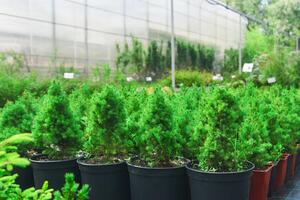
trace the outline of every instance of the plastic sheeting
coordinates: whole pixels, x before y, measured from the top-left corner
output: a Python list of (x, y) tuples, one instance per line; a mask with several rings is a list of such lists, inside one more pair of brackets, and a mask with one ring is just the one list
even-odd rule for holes
[[(170, 0), (114, 0), (110, 1), (104, 0), (2, 0), (0, 8), (0, 51), (14, 51), (24, 54), (30, 67), (47, 74), (53, 63), (54, 57), (56, 65), (75, 66), (78, 70), (88, 72), (89, 68), (97, 63), (107, 63), (113, 65), (115, 56), (115, 45), (129, 40), (132, 35), (142, 40), (145, 45), (151, 40), (168, 40), (170, 32)], [(238, 48), (239, 42), (243, 45), (247, 20), (242, 17), (240, 22), (240, 15), (220, 6), (211, 4), (206, 0), (174, 0), (175, 33), (177, 37), (182, 37), (193, 41), (215, 46), (221, 56), (223, 50), (230, 47)]]

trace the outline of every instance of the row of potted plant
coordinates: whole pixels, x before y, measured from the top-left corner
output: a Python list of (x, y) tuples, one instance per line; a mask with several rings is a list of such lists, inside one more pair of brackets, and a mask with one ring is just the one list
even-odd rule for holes
[[(32, 125), (32, 132), (36, 142), (35, 150), (41, 154), (30, 159), (33, 172), (35, 187), (41, 187), (44, 181), (48, 179), (50, 187), (56, 189), (62, 186), (65, 172), (74, 172), (78, 181), (91, 186), (90, 199), (150, 199), (178, 200), (195, 199), (230, 199), (245, 200), (249, 198), (249, 190), (251, 200), (267, 199), (269, 184), (281, 187), (284, 181), (285, 174), (292, 175), (294, 170), (292, 161), (290, 167), (286, 167), (284, 153), (295, 155), (296, 143), (299, 138), (299, 121), (298, 90), (288, 90), (277, 87), (258, 89), (251, 85), (244, 88), (234, 89), (217, 87), (213, 88), (188, 88), (176, 93), (167, 88), (144, 89), (136, 88), (119, 88), (107, 86), (91, 95), (71, 95), (76, 104), (69, 102), (70, 98), (62, 90), (59, 84), (54, 82), (49, 89), (48, 94), (43, 97)], [(279, 173), (275, 173), (275, 166)]]

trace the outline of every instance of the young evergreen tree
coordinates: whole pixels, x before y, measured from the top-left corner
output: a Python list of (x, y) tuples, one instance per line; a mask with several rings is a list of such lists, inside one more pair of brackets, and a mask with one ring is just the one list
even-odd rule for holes
[(241, 111), (237, 103), (236, 98), (232, 95), (228, 89), (220, 88), (214, 88), (205, 95), (199, 107), (199, 115), (197, 119), (199, 124), (194, 133), (194, 141), (198, 138), (198, 142), (193, 143), (193, 148), (197, 150), (197, 158), (199, 165), (199, 169), (206, 171), (215, 171), (219, 172), (230, 171), (238, 171), (244, 169), (245, 161), (239, 148), (239, 127), (242, 120)]
[(57, 82), (53, 82), (49, 88), (47, 95), (45, 95), (40, 107), (39, 111), (35, 118), (33, 126), (33, 135), (35, 139), (37, 146), (42, 149), (44, 154), (48, 156), (49, 159), (59, 159), (75, 157), (77, 151), (80, 150), (82, 133), (79, 128), (79, 123), (75, 119), (70, 107), (68, 98), (62, 89), (60, 84)]
[(116, 157), (126, 153), (127, 149), (126, 150), (128, 137), (126, 130), (126, 112), (124, 102), (124, 98), (119, 90), (112, 86), (107, 86), (99, 93), (95, 93), (92, 98), (89, 112), (87, 120), (86, 137), (86, 141), (84, 146), (87, 153), (89, 153), (91, 157), (97, 158), (104, 157), (107, 162), (112, 162)]
[(139, 134), (137, 138), (137, 146), (139, 150), (140, 159), (148, 166), (153, 167), (173, 166), (172, 165), (171, 161), (175, 159), (179, 155), (181, 151), (182, 137), (178, 132), (175, 120), (173, 111), (166, 93), (161, 90), (161, 88), (156, 88), (153, 92), (148, 98), (147, 102), (142, 112), (141, 118), (139, 122), (140, 129)]

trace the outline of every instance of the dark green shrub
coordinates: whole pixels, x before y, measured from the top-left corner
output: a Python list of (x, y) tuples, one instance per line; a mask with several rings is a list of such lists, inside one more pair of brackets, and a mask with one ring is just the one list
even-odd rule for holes
[(126, 151), (127, 142), (126, 121), (126, 114), (123, 95), (116, 88), (112, 86), (107, 86), (99, 93), (95, 93), (91, 101), (90, 108), (87, 120), (85, 150), (92, 157), (99, 158), (103, 156), (107, 162), (112, 162), (116, 155), (117, 156), (123, 155)]
[(35, 118), (32, 131), (37, 145), (42, 149), (44, 154), (45, 154), (51, 159), (60, 159), (74, 157), (76, 153), (80, 147), (81, 143), (81, 138), (82, 134), (79, 128), (79, 123), (75, 119), (70, 107), (68, 99), (58, 82), (53, 82), (50, 87), (47, 94), (43, 99), (38, 113)]
[(148, 49), (146, 57), (146, 70), (148, 73), (151, 72), (160, 73), (167, 68), (164, 65), (164, 60), (162, 43), (160, 44), (159, 45), (157, 41), (151, 41), (149, 45), (148, 44)]
[(224, 62), (222, 70), (222, 73), (232, 73), (238, 71), (239, 63), (239, 59), (238, 50), (231, 48), (230, 49), (226, 49), (224, 53)]
[(139, 122), (140, 128), (140, 133), (136, 140), (140, 158), (146, 166), (155, 167), (172, 166), (171, 160), (175, 160), (181, 150), (182, 139), (178, 131), (176, 125), (173, 111), (168, 98), (166, 94), (160, 88), (156, 88), (153, 92), (148, 98), (147, 102), (142, 112), (141, 118)]

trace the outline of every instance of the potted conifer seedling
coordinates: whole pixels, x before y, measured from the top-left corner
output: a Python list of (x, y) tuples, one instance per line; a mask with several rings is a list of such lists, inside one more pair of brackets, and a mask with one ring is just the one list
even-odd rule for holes
[(245, 160), (243, 151), (239, 147), (239, 129), (242, 118), (241, 111), (234, 96), (226, 89), (216, 88), (210, 90), (203, 96), (199, 111), (199, 116), (198, 118), (200, 126), (196, 130), (194, 134), (199, 137), (198, 144), (194, 142), (193, 145), (197, 145), (193, 149), (199, 149), (196, 152), (196, 162), (188, 166), (188, 171), (191, 193), (191, 199), (196, 200), (200, 199), (207, 200), (248, 200), (249, 196), (250, 180), (254, 165), (251, 163)]
[[(289, 154), (283, 154), (286, 141), (288, 139), (287, 135), (285, 131), (282, 127), (282, 122), (286, 121), (283, 113), (284, 107), (282, 100), (279, 94), (281, 90), (280, 88), (274, 86), (266, 90), (265, 90), (263, 94), (263, 98), (266, 105), (267, 109), (265, 109), (265, 116), (268, 122), (268, 127), (267, 127), (269, 134), (270, 141), (272, 145), (272, 148), (270, 152), (274, 162), (276, 164), (273, 171), (273, 179), (271, 176), (271, 181), (270, 186), (272, 191), (277, 190), (283, 187), (285, 181)], [(274, 160), (278, 157), (278, 163)], [(279, 157), (277, 156), (279, 153)]]
[(70, 108), (68, 99), (58, 82), (53, 82), (49, 88), (48, 93), (43, 98), (39, 111), (34, 120), (33, 129), (32, 131), (37, 147), (42, 150), (42, 155), (35, 156), (30, 159), (33, 170), (34, 180), (35, 187), (40, 188), (47, 179), (49, 183), (50, 188), (59, 189), (64, 185), (64, 179), (65, 173), (73, 173), (75, 176), (76, 182), (80, 182), (80, 175), (77, 163), (77, 152), (80, 148), (82, 134), (79, 129), (79, 123), (76, 121)]
[[(15, 102), (8, 102), (4, 107), (1, 112), (0, 117), (0, 141), (8, 138), (14, 135), (22, 133), (27, 133), (31, 132), (32, 124), (33, 119), (36, 113), (36, 99), (28, 92), (24, 92), (24, 94), (18, 98)], [(33, 176), (32, 169), (30, 165), (24, 167), (15, 167), (13, 172), (18, 174), (16, 181), (17, 185), (18, 183), (22, 189), (26, 189), (34, 186), (33, 181)], [(21, 143), (16, 146), (18, 147), (17, 151), (20, 155), (26, 158), (30, 158), (32, 156), (33, 142), (29, 143)]]
[(251, 179), (250, 196), (249, 200), (267, 200), (268, 196), (269, 186), (273, 164), (268, 161), (271, 161), (271, 156), (269, 152), (272, 146), (270, 142), (267, 126), (267, 121), (264, 116), (265, 106), (261, 100), (261, 95), (255, 87), (251, 86), (247, 86), (242, 97), (240, 101), (240, 106), (242, 109), (243, 116), (243, 121), (241, 126), (240, 137), (240, 141), (241, 147), (245, 153), (247, 160), (251, 162), (255, 165)]
[(136, 158), (132, 158), (128, 163), (128, 167), (130, 178), (131, 198), (135, 200), (187, 200), (189, 199), (188, 184), (185, 166), (187, 162), (186, 160), (179, 158), (182, 144), (181, 137), (177, 130), (172, 108), (169, 102), (167, 95), (160, 88), (156, 88), (148, 96), (139, 121), (139, 129), (135, 139), (135, 144), (137, 145), (138, 155)]
[(80, 170), (82, 179), (82, 183), (88, 184), (91, 188), (90, 195), (90, 200), (95, 200), (99, 199), (106, 200), (129, 200), (130, 198), (129, 179), (127, 167), (125, 160), (127, 152), (127, 141), (128, 139), (126, 129), (126, 113), (124, 105), (124, 98), (120, 92), (113, 86), (107, 86), (99, 93), (95, 93), (91, 100), (89, 113), (87, 119), (86, 138), (85, 136), (84, 150), (87, 154), (86, 157), (78, 160)]

